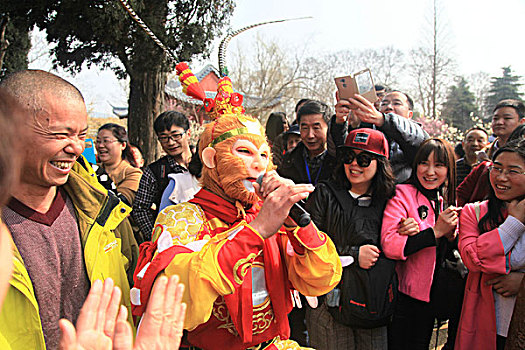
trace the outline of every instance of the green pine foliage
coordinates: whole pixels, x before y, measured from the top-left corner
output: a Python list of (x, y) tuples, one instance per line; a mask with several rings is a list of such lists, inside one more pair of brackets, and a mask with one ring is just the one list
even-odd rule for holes
[(522, 100), (523, 93), (519, 91), (521, 86), (523, 85), (520, 81), (522, 77), (513, 74), (510, 66), (502, 68), (502, 77), (492, 77), (491, 82), (490, 89), (485, 100), (485, 114), (488, 118), (492, 116), (492, 110), (499, 101), (506, 99), (515, 99)]
[(2, 66), (0, 72), (0, 79), (11, 72), (15, 72), (20, 70), (27, 69), (28, 65), (28, 55), (31, 45), (29, 33), (28, 29), (15, 18), (8, 18), (5, 34), (6, 44), (5, 54)]
[(473, 126), (473, 122), (472, 117), (478, 114), (475, 102), (475, 96), (470, 90), (466, 80), (462, 77), (456, 77), (456, 84), (451, 86), (448, 92), (446, 101), (443, 106), (443, 109), (441, 113), (442, 118), (445, 119), (448, 124), (462, 131), (464, 131)]

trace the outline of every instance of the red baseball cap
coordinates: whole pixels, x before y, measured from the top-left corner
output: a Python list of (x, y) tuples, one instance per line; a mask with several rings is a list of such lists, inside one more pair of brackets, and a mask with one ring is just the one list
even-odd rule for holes
[(385, 157), (388, 159), (389, 157), (389, 148), (388, 143), (383, 133), (377, 130), (368, 128), (362, 128), (353, 130), (347, 135), (344, 145), (340, 147), (346, 148), (347, 147), (361, 150)]

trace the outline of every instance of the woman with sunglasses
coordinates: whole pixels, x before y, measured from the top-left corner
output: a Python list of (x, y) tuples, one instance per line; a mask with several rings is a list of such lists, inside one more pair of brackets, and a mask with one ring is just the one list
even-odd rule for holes
[(136, 167), (129, 143), (127, 133), (124, 127), (113, 123), (108, 123), (101, 126), (98, 130), (95, 144), (99, 163), (96, 171), (99, 181), (105, 188), (114, 192), (127, 204), (131, 206), (133, 202), (142, 175), (142, 171)]
[[(387, 141), (381, 132), (371, 129), (356, 129), (349, 133), (343, 146), (339, 147), (337, 151), (338, 163), (330, 180), (320, 182), (308, 200), (306, 207), (318, 228), (329, 235), (336, 246), (344, 267), (342, 281), (348, 276), (364, 276), (357, 283), (365, 283), (368, 278), (368, 271), (373, 272), (379, 264), (381, 250), (379, 246), (381, 220), (386, 201), (394, 195), (395, 181), (388, 159), (389, 151)], [(318, 308), (307, 308), (306, 320), (311, 346), (317, 349), (387, 349), (387, 334), (386, 325), (388, 318), (367, 325), (367, 329), (348, 321), (345, 317), (354, 315), (339, 315), (339, 305), (347, 305), (354, 300), (346, 300), (346, 296), (350, 294), (344, 282), (327, 295), (320, 298)], [(392, 262), (391, 275), (394, 273)]]
[(455, 349), (504, 349), (509, 325), (515, 304), (516, 296), (504, 291), (505, 286), (493, 284), (489, 282), (499, 275), (505, 275), (513, 271), (525, 271), (525, 139), (510, 141), (494, 153), (492, 164), (489, 169), (490, 189), (488, 201), (467, 204), (462, 211), (459, 224), (459, 251), (469, 271), (466, 284), (464, 300)]
[(444, 189), (446, 202), (455, 204), (455, 158), (453, 148), (444, 140), (434, 138), (424, 141), (416, 154), (411, 177), (406, 184), (401, 184), (396, 187), (396, 195), (388, 203), (384, 213), (381, 234), (381, 244), (387, 257), (398, 260), (396, 268), (399, 280), (399, 297), (389, 331), (389, 349), (423, 349), (428, 350), (434, 324), (436, 294), (439, 288), (435, 288), (436, 272), (444, 259), (444, 254), (447, 247), (447, 239), (453, 240), (458, 217), (458, 210), (454, 206), (443, 210), (443, 195)]

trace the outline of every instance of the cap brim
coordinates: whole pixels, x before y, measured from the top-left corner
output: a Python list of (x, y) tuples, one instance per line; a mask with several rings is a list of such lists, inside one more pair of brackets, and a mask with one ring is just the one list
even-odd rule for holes
[(382, 154), (378, 153), (365, 149), (353, 146), (350, 146), (343, 145), (336, 147), (339, 149), (355, 149), (359, 150), (376, 155), (381, 157), (385, 157), (386, 159), (386, 156)]

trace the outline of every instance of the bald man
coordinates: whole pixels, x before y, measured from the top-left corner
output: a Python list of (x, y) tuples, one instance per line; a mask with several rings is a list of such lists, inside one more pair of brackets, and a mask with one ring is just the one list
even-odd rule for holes
[(0, 87), (21, 105), (19, 137), (23, 145), (20, 153), (21, 171), (19, 182), (13, 190), (14, 196), (2, 212), (2, 220), (11, 231), (15, 247), (14, 271), (9, 290), (0, 316), (0, 332), (13, 349), (54, 349), (58, 347), (60, 332), (58, 326), (58, 319), (65, 318), (74, 323), (88, 293), (91, 283), (98, 279), (112, 278), (123, 291), (123, 303), (129, 307), (129, 290), (127, 269), (132, 269), (137, 255), (137, 248), (130, 225), (126, 218), (130, 209), (102, 187), (93, 175), (93, 171), (81, 156), (88, 128), (86, 107), (81, 92), (62, 78), (47, 72), (36, 70), (28, 70), (12, 74), (3, 80)]

